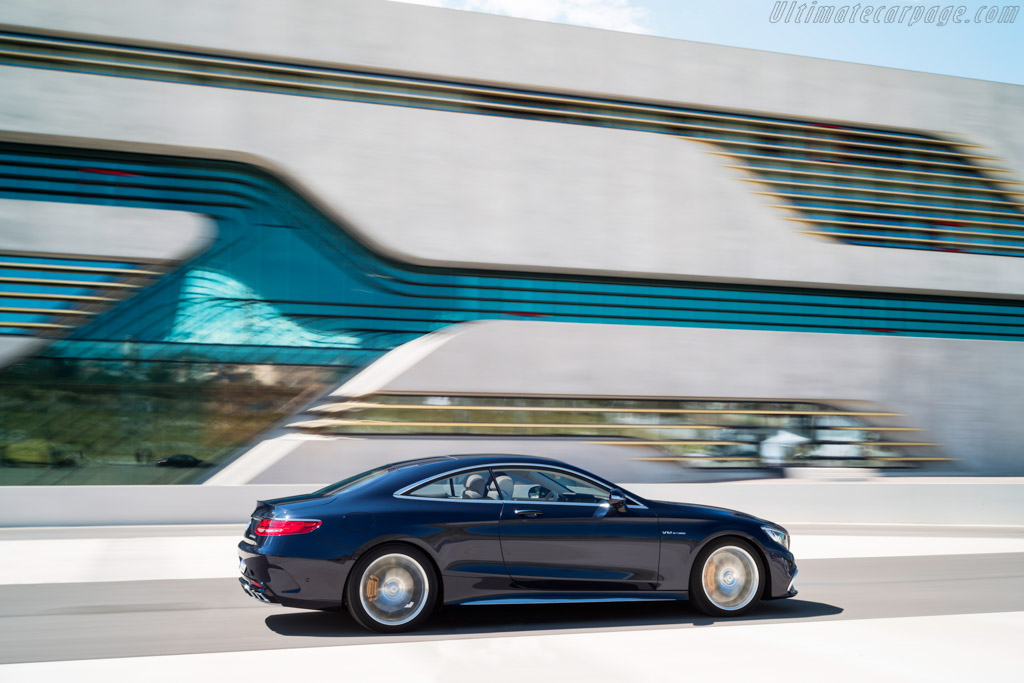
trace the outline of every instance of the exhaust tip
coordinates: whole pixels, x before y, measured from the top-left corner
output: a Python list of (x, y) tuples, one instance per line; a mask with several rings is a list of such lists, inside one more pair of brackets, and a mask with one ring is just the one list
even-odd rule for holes
[(272, 601), (264, 595), (261, 591), (256, 590), (247, 582), (243, 580), (240, 580), (240, 584), (244, 592), (251, 597), (259, 601), (266, 603), (270, 603)]

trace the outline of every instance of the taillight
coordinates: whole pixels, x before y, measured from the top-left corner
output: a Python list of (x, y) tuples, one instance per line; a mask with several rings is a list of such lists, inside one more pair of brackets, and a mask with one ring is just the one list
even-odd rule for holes
[(262, 519), (254, 530), (255, 534), (262, 536), (273, 536), (290, 535), (310, 533), (319, 527), (323, 523), (319, 520), (295, 520), (273, 519)]

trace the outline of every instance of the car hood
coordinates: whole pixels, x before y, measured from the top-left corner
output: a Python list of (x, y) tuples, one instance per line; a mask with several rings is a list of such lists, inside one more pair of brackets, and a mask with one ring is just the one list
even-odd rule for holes
[(715, 521), (724, 520), (744, 520), (761, 524), (768, 524), (782, 529), (781, 525), (745, 512), (719, 507), (704, 505), (664, 501), (649, 501), (657, 505), (656, 510), (660, 517), (678, 519), (695, 519)]

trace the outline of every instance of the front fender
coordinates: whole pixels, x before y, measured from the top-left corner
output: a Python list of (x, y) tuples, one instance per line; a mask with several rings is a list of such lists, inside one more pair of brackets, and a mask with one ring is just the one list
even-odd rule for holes
[(717, 522), (710, 522), (706, 524), (682, 523), (673, 524), (671, 519), (662, 525), (661, 548), (659, 567), (660, 580), (658, 590), (676, 593), (688, 593), (693, 562), (702, 550), (709, 544), (721, 538), (730, 536), (742, 539), (751, 544), (757, 551), (763, 564), (768, 567), (769, 561), (759, 540), (749, 531), (730, 526)]

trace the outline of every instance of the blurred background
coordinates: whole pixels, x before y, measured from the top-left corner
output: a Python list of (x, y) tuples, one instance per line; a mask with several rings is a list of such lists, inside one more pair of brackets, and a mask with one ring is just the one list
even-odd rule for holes
[[(680, 642), (691, 673), (762, 675), (768, 660), (797, 680), (923, 680), (1005, 678), (1024, 622), (1024, 397), (1024, 77), (1017, 5), (872, 6), (764, 1), (684, 3), (667, 0), (105, 0), (0, 1), (0, 565), (0, 658), (4, 680), (202, 680), (245, 672), (322, 675), (344, 663), (351, 679), (476, 680), (486, 651), (503, 677), (543, 674), (565, 680), (678, 679)], [(265, 606), (238, 590), (235, 546), (256, 501), (305, 492), (387, 462), (432, 455), (485, 452), (552, 456), (607, 477), (643, 497), (733, 507), (787, 526), (800, 567), (797, 599), (767, 602), (747, 619), (714, 622), (671, 604), (447, 609), (419, 634), (370, 636), (341, 615)]]
[[(935, 45), (939, 19), (900, 24), (908, 40), (869, 53), (834, 22), (796, 28), (771, 3), (737, 3), (717, 14), (630, 3), (452, 3), (448, 6), (623, 29), (629, 34), (382, 1), (322, 2), (297, 11), (270, 4), (203, 3), (174, 9), (156, 0), (85, 7), (75, 3), (5, 3), (0, 34), (6, 96), (0, 104), (0, 484), (320, 483), (376, 462), (456, 449), (549, 452), (628, 482), (771, 476), (823, 467), (887, 473), (1020, 474), (1024, 317), (1024, 217), (1019, 202), (1024, 152), (1021, 86), (638, 35), (702, 30), (712, 38), (734, 22), (733, 43), (913, 66), (923, 58), (906, 45)], [(996, 53), (1011, 43), (1012, 11), (974, 29), (946, 22), (967, 41), (990, 40)], [(960, 62), (960, 73), (1005, 75), (998, 59)], [(955, 68), (936, 56), (934, 70)]]

